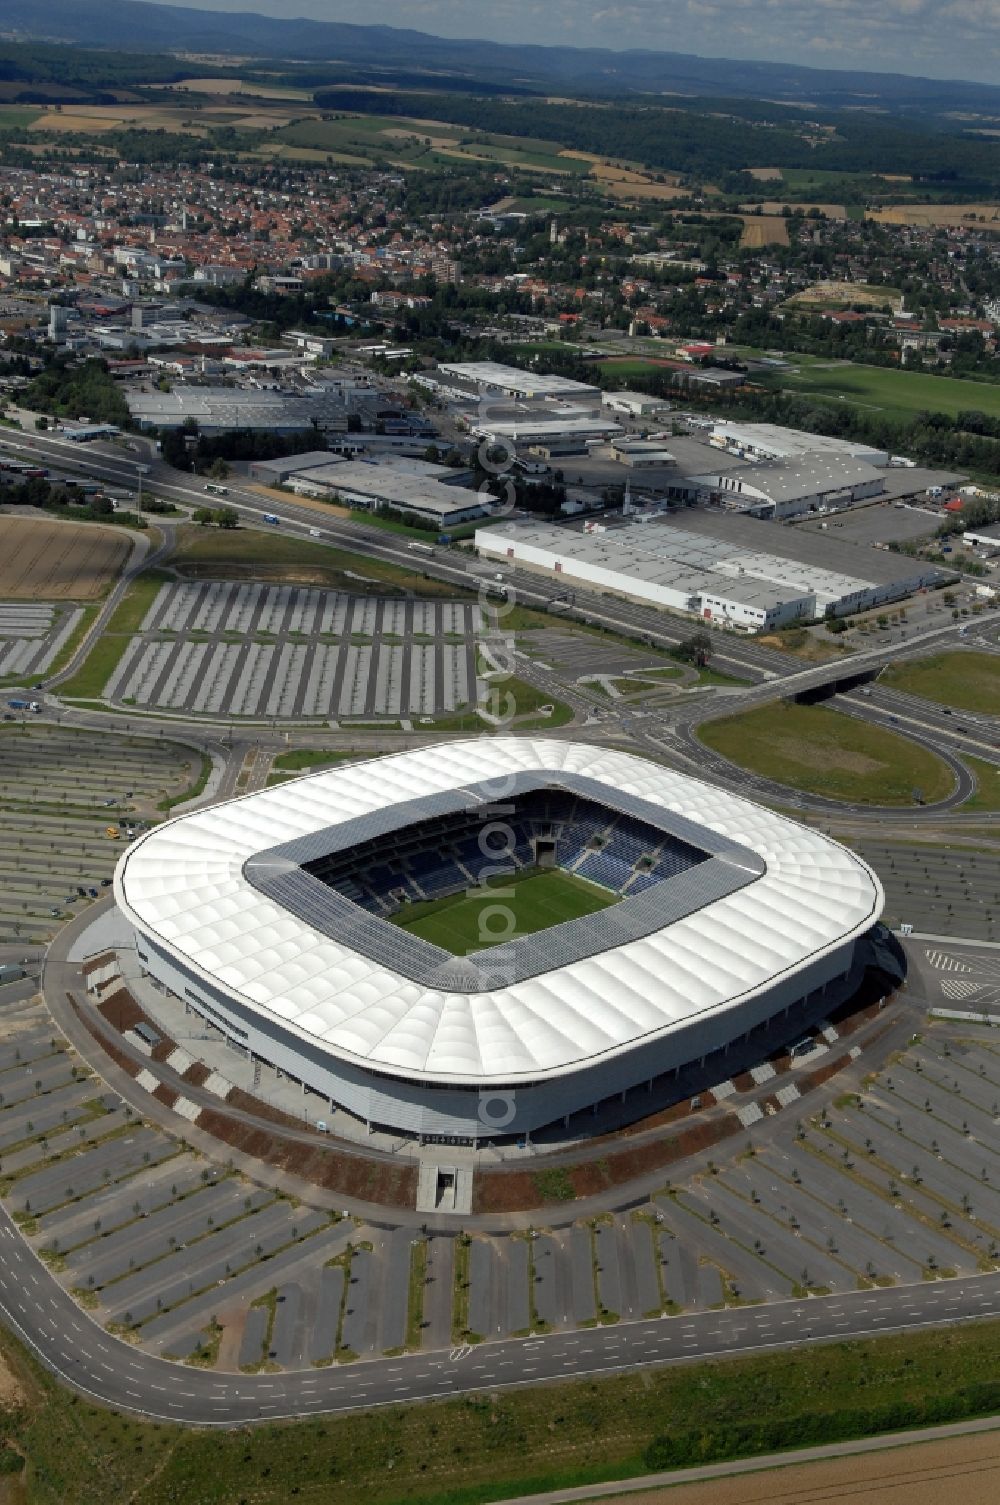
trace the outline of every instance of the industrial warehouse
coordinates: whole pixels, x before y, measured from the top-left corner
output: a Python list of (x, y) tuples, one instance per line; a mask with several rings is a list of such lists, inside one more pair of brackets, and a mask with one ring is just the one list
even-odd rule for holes
[(516, 520), (476, 531), (475, 542), (479, 555), (551, 574), (570, 585), (578, 583), (695, 616), (748, 633), (767, 631), (789, 624), (866, 610), (948, 582), (953, 575), (919, 558), (849, 544), (745, 516), (689, 508), (675, 517), (661, 516), (615, 526), (588, 523), (581, 529)]
[[(636, 1096), (638, 1116), (647, 1090), (784, 1015), (794, 1030), (806, 1012), (819, 1018), (854, 994), (870, 956), (868, 937), (883, 910), (882, 886), (863, 860), (824, 836), (715, 787), (629, 754), (551, 740), (497, 737), (404, 752), (318, 774), (177, 817), (140, 837), (118, 863), (114, 893), (146, 974), (242, 1053), (272, 1065), (368, 1128), (474, 1144), (530, 1133), (616, 1097)], [(516, 912), (522, 882), (534, 896)]]

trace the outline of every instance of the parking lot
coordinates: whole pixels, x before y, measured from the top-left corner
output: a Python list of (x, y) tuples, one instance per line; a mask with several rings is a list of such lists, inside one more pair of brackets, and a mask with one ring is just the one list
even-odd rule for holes
[(55, 728), (30, 721), (2, 726), (0, 742), (0, 942), (47, 940), (70, 912), (85, 903), (110, 879), (128, 827), (134, 822), (158, 819), (157, 803), (190, 787), (200, 772), (200, 757), (191, 749), (172, 744)]
[(644, 669), (661, 669), (676, 666), (679, 678), (683, 672), (680, 665), (671, 666), (669, 660), (623, 643), (602, 640), (600, 636), (548, 628), (543, 632), (531, 631), (518, 635), (518, 646), (539, 663), (547, 665), (568, 679), (573, 680), (603, 676), (616, 676)]
[(9, 603), (0, 602), (0, 679), (20, 679), (26, 686), (47, 670), (81, 621), (83, 613), (81, 608), (38, 603), (21, 602)]
[[(370, 1227), (338, 1212), (320, 1211), (246, 1179), (222, 1155), (210, 1160), (143, 1118), (141, 1092), (130, 1107), (90, 1075), (63, 1046), (38, 1004), (0, 1001), (0, 1194), (52, 1271), (99, 1321), (164, 1356), (228, 1369), (297, 1368), (523, 1334), (931, 1280), (1000, 1267), (1000, 1043), (996, 1031), (960, 1020), (930, 1020), (884, 1068), (807, 1109), (785, 1089), (785, 1112), (746, 1115), (747, 1135), (716, 1161), (704, 1160), (635, 1209), (553, 1227), (544, 1223), (501, 1235), (435, 1233), (411, 1225)], [(961, 971), (961, 955), (929, 949), (924, 960), (945, 1001), (961, 1002), (942, 984), (959, 981), (998, 991), (985, 959)], [(772, 1084), (759, 1070), (739, 1092)]]
[(956, 934), (975, 940), (1000, 941), (1000, 854), (942, 846), (904, 846), (880, 840), (860, 840), (851, 844), (877, 871), (886, 893), (885, 923), (893, 928), (909, 923), (916, 932), (944, 936)]
[(104, 689), (105, 697), (117, 703), (233, 717), (286, 718), (425, 715), (456, 710), (476, 697), (476, 638), (481, 619), (480, 607), (466, 603), (388, 599), (282, 585), (184, 582), (163, 586)]

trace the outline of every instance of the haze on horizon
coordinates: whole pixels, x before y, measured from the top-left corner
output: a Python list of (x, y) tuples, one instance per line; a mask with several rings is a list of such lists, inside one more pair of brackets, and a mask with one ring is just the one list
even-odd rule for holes
[(478, 38), (512, 43), (674, 51), (729, 58), (792, 63), (813, 67), (898, 73), (996, 83), (1000, 75), (1000, 0), (488, 0), (369, 0), (363, 8), (344, 0), (170, 0), (193, 9), (240, 12), (415, 29), (448, 38)]

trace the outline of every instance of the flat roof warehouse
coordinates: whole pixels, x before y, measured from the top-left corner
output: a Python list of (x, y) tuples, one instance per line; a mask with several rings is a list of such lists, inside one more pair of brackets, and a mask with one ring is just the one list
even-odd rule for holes
[(390, 506), (443, 522), (480, 518), (488, 512), (488, 506), (476, 493), (397, 466), (333, 461), (294, 475), (289, 483), (299, 492), (320, 496), (338, 496), (366, 507)]
[(591, 532), (515, 521), (476, 531), (476, 550), (489, 557), (507, 558), (568, 580), (578, 579), (618, 593), (713, 619), (720, 618), (743, 630), (757, 631), (820, 615), (862, 610), (945, 581), (950, 575), (925, 562), (785, 529), (779, 525), (732, 514), (689, 510), (675, 518), (658, 517), (636, 524)]

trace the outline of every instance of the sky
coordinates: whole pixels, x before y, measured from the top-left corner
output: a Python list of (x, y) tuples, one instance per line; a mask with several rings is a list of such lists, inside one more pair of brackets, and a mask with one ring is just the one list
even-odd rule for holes
[(1000, 78), (1000, 0), (366, 0), (362, 6), (355, 0), (171, 0), (197, 9), (259, 12), (268, 15), (407, 27), (450, 38), (471, 37), (513, 42), (663, 50), (797, 63), (815, 67), (865, 69), (996, 83)]

